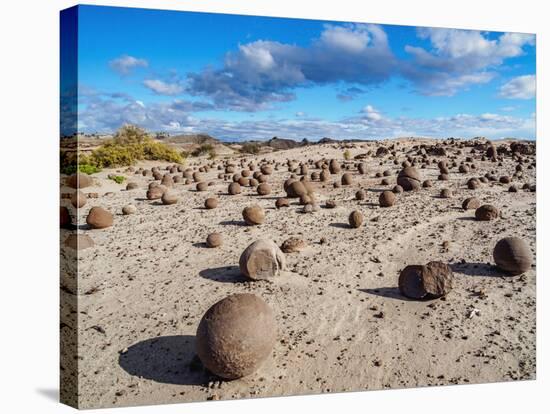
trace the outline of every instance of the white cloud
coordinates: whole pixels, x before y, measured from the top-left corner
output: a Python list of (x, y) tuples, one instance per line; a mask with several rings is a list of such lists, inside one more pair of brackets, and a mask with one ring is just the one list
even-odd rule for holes
[(159, 95), (166, 95), (170, 96), (177, 95), (183, 92), (183, 86), (178, 83), (168, 83), (158, 79), (147, 79), (142, 82), (146, 87), (155, 93)]
[(365, 50), (369, 42), (370, 38), (369, 33), (365, 26), (358, 26), (357, 30), (349, 30), (348, 28), (341, 26), (337, 26), (327, 25), (321, 35), (320, 42), (327, 47), (352, 53), (359, 53)]
[(404, 64), (402, 70), (403, 75), (413, 83), (419, 93), (434, 96), (451, 96), (470, 86), (489, 82), (497, 75), (493, 70), (507, 59), (523, 55), (527, 46), (534, 45), (535, 39), (533, 35), (514, 33), (505, 33), (494, 39), (490, 38), (488, 34), (477, 31), (431, 28), (423, 28), (418, 30), (419, 38), (430, 40), (431, 50), (419, 47), (407, 45), (404, 50), (412, 56), (413, 61), (408, 64)]
[(536, 79), (535, 75), (525, 75), (514, 78), (500, 87), (499, 96), (504, 98), (511, 99), (533, 99), (536, 95)]
[(138, 58), (131, 56), (127, 55), (123, 55), (118, 58), (114, 59), (109, 62), (109, 66), (115, 71), (121, 75), (129, 75), (134, 68), (143, 67), (149, 66), (147, 60)]
[(189, 87), (187, 91), (191, 94), (210, 97), (219, 108), (246, 111), (254, 111), (270, 108), (272, 103), (285, 102), (295, 99), (294, 88), (339, 83), (345, 83), (361, 85), (376, 85), (384, 82), (395, 72), (396, 60), (389, 47), (386, 34), (380, 26), (357, 24), (338, 26), (326, 25), (319, 38), (314, 40), (307, 46), (300, 46), (273, 41), (259, 40), (239, 46), (237, 51), (227, 53), (221, 68), (207, 68), (198, 73), (188, 73)]
[(376, 109), (371, 105), (366, 105), (363, 109), (362, 107), (361, 113), (363, 113), (366, 120), (373, 121), (378, 121), (382, 119), (382, 116), (378, 110)]
[(270, 118), (259, 120), (228, 121), (219, 119), (198, 118), (189, 114), (202, 110), (212, 110), (212, 105), (204, 103), (179, 100), (161, 103), (149, 103), (146, 107), (128, 96), (117, 94), (106, 95), (97, 93), (93, 93), (83, 99), (78, 116), (79, 126), (87, 132), (112, 132), (124, 124), (132, 123), (153, 131), (187, 132), (208, 133), (218, 138), (235, 140), (264, 139), (277, 136), (300, 140), (306, 138), (313, 140), (327, 136), (339, 139), (377, 139), (404, 136), (418, 136), (443, 138), (451, 136), (469, 138), (476, 136), (485, 136), (489, 138), (515, 137), (520, 138), (535, 138), (535, 115), (526, 118), (491, 113), (475, 114), (458, 114), (447, 117), (423, 118), (382, 116), (381, 112), (372, 105), (366, 105), (356, 116), (330, 121), (306, 117)]

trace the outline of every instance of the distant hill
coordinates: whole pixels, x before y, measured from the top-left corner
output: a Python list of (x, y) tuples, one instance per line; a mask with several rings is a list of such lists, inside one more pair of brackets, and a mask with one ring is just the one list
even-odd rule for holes
[(200, 145), (207, 144), (213, 144), (211, 145), (221, 144), (221, 141), (207, 134), (184, 134), (180, 135), (177, 135), (161, 139), (164, 141), (175, 144), (196, 144)]
[(277, 137), (273, 137), (273, 138), (265, 142), (265, 146), (266, 145), (275, 149), (290, 149), (305, 145), (303, 141), (301, 142), (290, 139), (279, 138)]

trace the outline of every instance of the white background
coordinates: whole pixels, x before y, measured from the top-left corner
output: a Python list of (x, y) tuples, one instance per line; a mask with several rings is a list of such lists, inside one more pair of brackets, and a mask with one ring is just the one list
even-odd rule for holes
[[(0, 194), (0, 317), (0, 374), (1, 384), (0, 411), (6, 413), (68, 413), (74, 410), (57, 403), (58, 369), (58, 169), (59, 11), (76, 3), (60, 0), (10, 0), (2, 2), (0, 17), (0, 170), (3, 179)], [(547, 141), (548, 97), (549, 11), (544, 8), (545, 1), (519, 1), (457, 0), (453, 1), (389, 0), (375, 2), (343, 0), (324, 2), (320, 0), (217, 0), (173, 1), (161, 0), (98, 1), (88, 0), (86, 4), (98, 4), (335, 20), (528, 32), (537, 33), (537, 99), (538, 213), (537, 217), (538, 279), (537, 300), (538, 324), (537, 381), (514, 383), (452, 386), (433, 388), (324, 395), (307, 397), (289, 397), (242, 401), (213, 402), (178, 405), (101, 410), (102, 413), (212, 413), (222, 410), (226, 413), (336, 412), (351, 411), (371, 412), (474, 413), (535, 413), (549, 407), (548, 329), (549, 287), (548, 244), (549, 203), (545, 180), (549, 179), (550, 150)]]

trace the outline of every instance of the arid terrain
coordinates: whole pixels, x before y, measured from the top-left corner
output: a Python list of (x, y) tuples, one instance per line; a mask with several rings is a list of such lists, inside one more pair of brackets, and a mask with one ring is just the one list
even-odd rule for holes
[[(526, 241), (535, 256), (536, 188), (523, 188), (524, 184), (535, 185), (535, 154), (500, 152), (493, 160), (486, 156), (487, 142), (410, 139), (355, 143), (307, 145), (263, 154), (224, 154), (211, 161), (205, 157), (188, 158), (182, 170), (211, 166), (200, 178), (213, 184), (198, 192), (194, 181), (185, 185), (185, 178), (170, 189), (179, 202), (169, 205), (145, 197), (153, 177), (134, 172), (158, 166), (163, 174), (174, 163), (143, 161), (132, 168), (106, 169), (92, 176), (93, 184), (80, 190), (89, 195), (84, 206), (76, 210), (65, 197), (60, 204), (68, 207), (78, 232), (92, 237), (94, 246), (78, 250), (78, 276), (74, 268), (75, 250), (64, 243), (71, 230), (61, 230), (62, 343), (67, 350), (78, 343), (78, 405), (83, 408), (243, 398), (535, 379), (535, 304), (536, 266), (521, 275), (509, 276), (495, 266), (492, 249), (501, 238), (513, 235)], [(223, 381), (206, 371), (195, 354), (195, 335), (200, 318), (209, 307), (231, 293), (252, 292), (264, 299), (273, 309), (278, 327), (276, 346), (268, 359), (256, 373), (236, 381)], [(279, 245), (291, 237), (301, 238), (308, 246), (300, 252), (286, 253), (287, 269), (277, 278), (270, 281), (249, 281), (239, 272), (239, 257), (247, 246), (258, 239), (269, 238)], [(454, 274), (453, 288), (446, 296), (432, 300), (412, 300), (402, 296), (398, 287), (399, 272), (407, 265), (428, 263), (434, 259), (449, 264)], [(337, 159), (343, 169), (325, 182), (310, 180), (319, 208), (306, 214), (296, 198), (290, 198), (290, 207), (275, 208), (276, 199), (287, 196), (282, 183), (294, 173), (300, 179), (299, 163), (308, 164), (308, 176), (322, 170), (315, 167), (315, 161)], [(379, 206), (380, 192), (392, 189), (406, 159), (434, 186), (396, 194), (396, 204), (385, 209)], [(274, 168), (267, 178), (272, 194), (260, 197), (254, 187), (242, 186), (241, 194), (228, 195), (228, 185), (253, 161), (256, 171), (267, 162)], [(462, 210), (463, 199), (474, 197), (501, 210), (499, 218), (489, 221), (475, 221), (474, 210)], [(114, 215), (113, 226), (97, 230), (89, 229), (85, 219), (93, 206), (103, 207)], [(260, 225), (246, 225), (241, 210), (255, 203), (264, 208), (266, 220)], [(206, 237), (214, 231), (222, 234), (223, 244), (215, 249), (205, 246)], [(350, 228), (348, 218), (353, 209), (362, 212), (365, 222), (358, 228)], [(470, 177), (496, 176), (472, 191), (466, 184)], [(438, 180), (440, 160), (449, 164), (449, 180)], [(352, 174), (352, 184), (335, 187), (344, 172)], [(208, 197), (218, 197), (219, 207), (205, 210), (204, 203)], [(136, 214), (122, 215), (122, 208), (131, 203), (137, 208)], [(112, 173), (127, 177), (120, 185), (107, 176)], [(444, 187), (453, 191), (451, 198), (439, 197)], [(359, 174), (356, 164), (366, 162), (366, 174)], [(356, 200), (356, 192), (361, 189), (366, 191), (366, 199)], [(235, 164), (235, 173), (224, 174), (227, 164)], [(338, 202), (336, 208), (325, 208), (328, 199)], [(508, 150), (511, 142), (503, 141), (494, 144)], [(461, 162), (470, 165), (467, 172), (458, 172)], [(137, 183), (137, 189), (125, 190), (129, 182)], [(74, 329), (78, 339), (62, 331)], [(75, 190), (62, 186), (61, 193), (71, 193)], [(511, 178), (510, 184), (501, 182), (502, 175)], [(389, 152), (376, 154), (379, 147), (386, 147)], [(435, 143), (447, 154), (433, 151)]]

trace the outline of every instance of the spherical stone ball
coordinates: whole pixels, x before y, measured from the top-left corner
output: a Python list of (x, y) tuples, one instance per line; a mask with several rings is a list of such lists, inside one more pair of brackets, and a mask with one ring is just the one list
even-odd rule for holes
[(238, 180), (237, 182), (242, 186), (248, 186), (251, 179), (244, 177), (241, 176)]
[(518, 192), (518, 189), (516, 185), (511, 185), (508, 190), (508, 192)]
[(251, 187), (255, 187), (259, 185), (260, 184), (258, 180), (254, 178), (250, 178), (252, 179), (249, 179), (249, 186)]
[(525, 241), (517, 237), (507, 237), (500, 240), (495, 246), (493, 253), (493, 257), (497, 266), (502, 270), (511, 275), (518, 275), (523, 273), (530, 269), (533, 261), (533, 257), (528, 245)]
[(66, 179), (66, 185), (72, 188), (76, 189), (88, 187), (92, 185), (93, 181), (91, 177), (86, 174), (81, 173), (77, 173), (70, 176)]
[(357, 167), (358, 169), (359, 174), (363, 175), (367, 173), (367, 164), (365, 163), (359, 163)]
[(443, 181), (448, 181), (449, 179), (449, 175), (447, 174), (442, 174), (438, 175), (438, 180)]
[(87, 224), (93, 229), (101, 229), (109, 227), (113, 225), (113, 216), (110, 212), (106, 210), (101, 207), (96, 206), (91, 208), (86, 219)]
[(279, 209), (285, 207), (289, 207), (290, 205), (289, 200), (286, 198), (278, 198), (275, 203), (276, 208)]
[(331, 175), (328, 169), (323, 169), (320, 174), (320, 181), (323, 182), (328, 182), (330, 179)]
[(379, 199), (379, 203), (381, 207), (390, 207), (394, 205), (396, 200), (396, 198), (395, 194), (391, 191), (384, 191), (380, 194)]
[(381, 185), (390, 185), (390, 180), (387, 178), (385, 178), (381, 180)]
[(467, 183), (468, 189), (474, 190), (480, 187), (481, 183), (478, 179), (474, 177), (475, 178), (470, 178)]
[(154, 187), (152, 187), (148, 190), (146, 194), (146, 198), (149, 200), (155, 200), (160, 199), (166, 190), (167, 189), (163, 186), (158, 185)]
[(66, 228), (70, 227), (72, 222), (70, 214), (68, 208), (64, 206), (60, 206), (60, 227), (62, 228)]
[(172, 177), (169, 175), (167, 174), (163, 176), (161, 181), (161, 185), (163, 185), (168, 188), (172, 188), (174, 186), (174, 182)]
[(440, 191), (440, 198), (451, 198), (452, 196), (452, 191), (449, 189), (445, 188)]
[(89, 248), (94, 246), (94, 242), (92, 238), (88, 235), (84, 234), (77, 234), (73, 233), (68, 236), (64, 242), (65, 246), (69, 247), (75, 250), (81, 250)]
[(398, 185), (396, 185), (392, 188), (392, 192), (396, 194), (400, 194), (403, 193), (404, 190), (402, 186)]
[(495, 207), (491, 205), (483, 205), (478, 208), (477, 208), (475, 212), (475, 216), (476, 220), (481, 221), (489, 221), (498, 218), (500, 213), (498, 209)]
[(366, 198), (366, 192), (363, 190), (358, 190), (355, 195), (355, 199), (358, 200), (365, 200)]
[(257, 205), (253, 205), (244, 208), (242, 212), (243, 217), (245, 221), (248, 225), (258, 225), (263, 223), (265, 219), (265, 212), (261, 206)]
[(336, 174), (340, 172), (341, 171), (341, 167), (338, 161), (334, 159), (331, 159), (329, 163), (329, 170), (331, 174)]
[(511, 182), (511, 178), (508, 176), (502, 176), (499, 178), (499, 182), (503, 184), (509, 184)]
[(358, 228), (362, 225), (364, 220), (363, 216), (361, 212), (357, 210), (355, 210), (350, 214), (348, 219), (350, 227), (353, 228)]
[(325, 204), (325, 208), (329, 209), (333, 209), (337, 207), (338, 207), (338, 202), (334, 200), (327, 200)]
[(177, 203), (179, 199), (178, 198), (174, 193), (170, 191), (167, 191), (162, 195), (161, 200), (164, 205), (172, 205)]
[(344, 173), (341, 178), (341, 184), (344, 185), (351, 185), (353, 180), (352, 179), (352, 175), (349, 173)]
[(212, 373), (222, 378), (230, 380), (244, 377), (256, 371), (272, 352), (277, 336), (277, 330), (275, 318), (273, 312), (267, 303), (257, 296), (249, 293), (242, 293), (229, 296), (213, 305), (204, 315), (199, 324), (196, 335), (196, 352), (204, 366)]
[(71, 196), (71, 204), (76, 208), (80, 208), (84, 206), (86, 204), (87, 200), (87, 196), (79, 190), (76, 190)]
[(470, 170), (468, 166), (464, 164), (461, 164), (459, 167), (459, 172), (465, 174), (469, 172)]
[(130, 204), (123, 207), (122, 210), (123, 215), (127, 215), (134, 214), (137, 212), (137, 207), (134, 205)]
[(293, 181), (287, 185), (285, 190), (286, 190), (288, 199), (289, 198), (298, 198), (302, 196), (307, 194), (307, 190), (302, 181)]
[(260, 239), (249, 245), (242, 253), (239, 260), (239, 265), (241, 273), (252, 280), (270, 280), (278, 276), (282, 270), (286, 269), (286, 261), (284, 253), (280, 249), (272, 240), (266, 239)]
[(196, 191), (203, 192), (201, 191), (206, 191), (208, 188), (208, 183), (209, 182), (203, 181), (196, 183)]
[(229, 186), (228, 188), (228, 192), (230, 195), (234, 195), (242, 193), (241, 192), (241, 188), (240, 184), (236, 182), (232, 182)]
[(433, 186), (433, 184), (431, 180), (426, 180), (422, 183), (422, 187), (425, 188), (429, 188)]
[(463, 201), (462, 206), (463, 210), (476, 209), (480, 207), (481, 205), (480, 200), (475, 197), (471, 197), (467, 198)]
[(271, 165), (262, 165), (260, 168), (261, 173), (265, 175), (270, 175), (273, 173), (273, 169)]
[(271, 186), (267, 183), (261, 183), (257, 188), (257, 193), (260, 195), (269, 195), (271, 192)]
[(420, 188), (421, 179), (420, 175), (417, 170), (413, 167), (406, 167), (399, 172), (397, 179), (397, 184), (403, 187), (404, 191), (411, 191), (416, 190)]
[(129, 182), (126, 187), (127, 192), (128, 191), (136, 189), (140, 186), (137, 185), (139, 184), (135, 182)]
[(206, 209), (213, 209), (217, 208), (218, 204), (218, 199), (214, 197), (210, 197), (205, 200), (205, 204), (204, 204)]
[(206, 241), (206, 245), (211, 248), (213, 248), (221, 246), (223, 242), (223, 239), (221, 234), (215, 232), (208, 235)]

